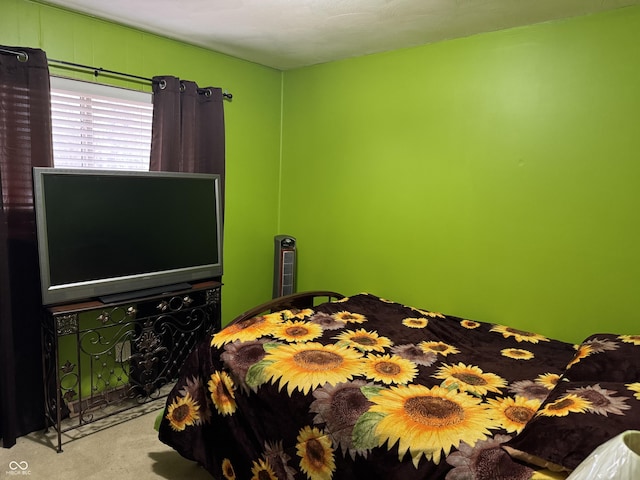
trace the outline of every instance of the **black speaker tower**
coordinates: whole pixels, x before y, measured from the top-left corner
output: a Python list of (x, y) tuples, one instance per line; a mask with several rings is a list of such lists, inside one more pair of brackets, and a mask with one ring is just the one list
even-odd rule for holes
[(275, 249), (274, 260), (273, 298), (291, 294), (296, 292), (296, 273), (297, 265), (296, 240), (294, 237), (286, 235), (278, 235), (274, 237)]

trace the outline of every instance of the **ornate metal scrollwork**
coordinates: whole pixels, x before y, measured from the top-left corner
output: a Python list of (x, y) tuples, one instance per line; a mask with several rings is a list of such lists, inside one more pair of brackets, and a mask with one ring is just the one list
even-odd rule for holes
[(170, 298), (162, 300), (155, 308), (161, 312), (177, 312), (189, 308), (193, 304), (194, 300), (191, 296), (187, 295), (182, 296), (174, 296)]
[(156, 333), (149, 329), (144, 331), (136, 343), (139, 352), (131, 356), (132, 365), (137, 369), (137, 382), (144, 392), (144, 396), (148, 397), (157, 388), (155, 384), (161, 364), (161, 359), (169, 350), (162, 345), (162, 339)]
[(76, 367), (76, 365), (67, 360), (64, 365), (62, 365), (60, 369), (63, 374), (68, 374), (72, 372)]
[(66, 335), (76, 333), (78, 330), (78, 313), (72, 313), (70, 314), (62, 314), (54, 316), (56, 324), (56, 330), (58, 335)]
[(210, 289), (206, 290), (206, 303), (209, 304), (216, 304), (220, 303), (220, 290), (221, 289), (218, 288), (214, 289)]
[[(172, 383), (176, 380), (182, 363), (198, 341), (220, 327), (220, 287), (212, 288), (206, 287), (187, 293), (143, 299), (135, 303), (81, 309), (53, 314), (43, 322), (43, 359), (45, 363), (45, 378), (48, 421), (57, 428), (59, 440), (58, 451), (62, 450), (60, 433), (166, 396)], [(58, 358), (64, 341), (64, 354), (62, 362)], [(68, 424), (59, 419), (69, 416)]]
[(138, 309), (133, 305), (126, 305), (124, 306), (116, 306), (109, 311), (105, 310), (101, 311), (95, 319), (102, 325), (113, 324), (118, 324), (129, 321), (135, 318)]

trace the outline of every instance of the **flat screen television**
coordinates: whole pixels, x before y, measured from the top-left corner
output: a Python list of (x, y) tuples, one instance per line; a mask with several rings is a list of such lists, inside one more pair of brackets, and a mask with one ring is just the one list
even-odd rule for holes
[(98, 298), (107, 302), (127, 296), (135, 297), (145, 293), (164, 293), (188, 287), (191, 283), (222, 276), (222, 219), (219, 175), (164, 172), (145, 172), (39, 168), (34, 168), (34, 196), (43, 305), (50, 305)]

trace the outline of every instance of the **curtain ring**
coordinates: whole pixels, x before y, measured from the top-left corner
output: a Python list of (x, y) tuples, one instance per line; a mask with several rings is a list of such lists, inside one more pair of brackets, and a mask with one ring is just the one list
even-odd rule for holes
[(161, 79), (158, 84), (159, 88), (162, 90), (166, 88), (167, 87), (167, 83), (166, 80), (162, 79)]
[(207, 88), (208, 89), (205, 89), (204, 93), (205, 97), (209, 98), (210, 97), (212, 96), (212, 92), (211, 89)]
[(186, 85), (182, 82), (180, 82), (180, 92), (184, 92), (186, 89)]
[(28, 61), (29, 57), (27, 53), (23, 51), (22, 52), (18, 52), (17, 57), (18, 61), (23, 63)]

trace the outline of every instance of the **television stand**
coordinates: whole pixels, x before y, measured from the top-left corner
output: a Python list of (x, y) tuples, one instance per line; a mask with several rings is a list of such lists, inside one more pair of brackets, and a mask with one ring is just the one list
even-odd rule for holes
[(221, 328), (221, 278), (183, 286), (176, 291), (166, 292), (167, 287), (160, 288), (160, 293), (147, 291), (135, 293), (136, 297), (109, 299), (105, 302), (97, 300), (47, 307), (42, 320), (42, 352), (46, 432), (52, 425), (57, 433), (57, 451), (62, 452), (62, 434), (66, 432), (65, 440), (74, 439), (162, 407), (159, 401), (166, 397), (177, 379), (182, 364), (198, 342)]
[(191, 288), (191, 284), (185, 282), (133, 291), (107, 295), (98, 297), (99, 301), (105, 304), (118, 303), (130, 301), (139, 298), (143, 298), (160, 294), (168, 294), (175, 292), (187, 290)]

